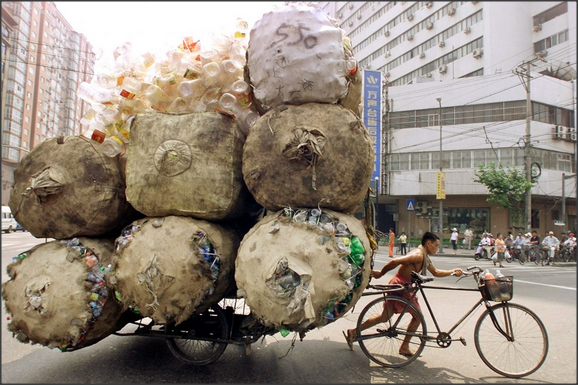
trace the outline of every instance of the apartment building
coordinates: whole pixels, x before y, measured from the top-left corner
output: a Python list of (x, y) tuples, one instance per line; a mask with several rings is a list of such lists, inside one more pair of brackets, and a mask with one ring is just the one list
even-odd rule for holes
[(69, 136), (79, 134), (80, 120), (84, 113), (85, 106), (76, 98), (76, 92), (80, 83), (91, 78), (94, 72), (95, 57), (90, 44), (83, 35), (75, 32), (58, 10), (54, 2), (2, 2), (2, 112), (1, 116), (2, 134), (2, 204), (7, 205), (13, 180), (14, 170), (22, 158), (34, 147), (45, 140), (57, 136)]
[[(488, 192), (485, 186), (474, 182), (479, 165), (499, 164), (524, 170), (530, 166), (537, 175), (531, 193), (531, 227), (543, 235), (551, 229), (557, 236), (563, 231), (576, 230), (576, 96), (576, 2), (526, 2), (428, 1), (410, 2), (376, 1), (372, 2), (322, 2), (316, 3), (338, 22), (351, 40), (360, 68), (380, 72), (383, 78), (383, 108), (381, 140), (381, 170), (378, 200), (378, 229), (386, 232), (389, 227), (418, 236), (426, 230), (439, 232), (440, 182), (446, 195), (443, 201), (443, 232), (447, 238), (452, 227), (457, 227), (461, 234), (469, 226), (479, 235), (484, 229), (493, 233), (524, 230), (526, 222), (501, 206), (487, 202)], [(446, 179), (438, 182), (439, 171)]]

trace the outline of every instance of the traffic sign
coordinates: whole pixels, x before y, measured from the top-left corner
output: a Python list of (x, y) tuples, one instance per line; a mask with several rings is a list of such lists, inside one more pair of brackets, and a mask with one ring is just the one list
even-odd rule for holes
[(413, 199), (406, 199), (406, 207), (407, 211), (414, 211), (415, 209), (415, 200)]

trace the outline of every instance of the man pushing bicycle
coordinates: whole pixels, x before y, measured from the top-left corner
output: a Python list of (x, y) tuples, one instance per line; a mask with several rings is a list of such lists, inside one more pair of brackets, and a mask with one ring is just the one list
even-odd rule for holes
[[(437, 252), (439, 247), (440, 241), (437, 235), (427, 231), (422, 238), (420, 246), (404, 256), (390, 260), (381, 270), (374, 270), (370, 273), (372, 278), (378, 279), (399, 265), (399, 269), (389, 282), (391, 284), (402, 284), (411, 283), (411, 273), (416, 272), (425, 276), (428, 270), (435, 277), (446, 277), (451, 275), (460, 276), (464, 273), (460, 268), (449, 270), (439, 270), (434, 266), (429, 257)], [(393, 314), (403, 311), (403, 309), (391, 308), (384, 306), (383, 312), (379, 315), (368, 319), (360, 325), (360, 329), (364, 330), (379, 323), (388, 321)], [(405, 356), (413, 356), (415, 353), (410, 350), (409, 345), (411, 337), (411, 333), (405, 337), (398, 354)], [(353, 350), (353, 343), (356, 337), (356, 329), (349, 329), (343, 333), (350, 349)], [(417, 330), (420, 321), (413, 313), (412, 319), (407, 330), (411, 332)], [(398, 293), (390, 293), (387, 295), (399, 295), (407, 299), (411, 299), (411, 293), (405, 293), (401, 291)], [(413, 302), (417, 309), (421, 310), (415, 296)]]

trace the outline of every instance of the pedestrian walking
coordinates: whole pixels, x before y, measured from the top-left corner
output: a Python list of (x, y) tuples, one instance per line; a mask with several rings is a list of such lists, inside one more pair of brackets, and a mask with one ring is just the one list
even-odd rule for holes
[(390, 228), (389, 231), (389, 245), (388, 243), (389, 248), (388, 253), (389, 251), (389, 257), (392, 258), (393, 258), (394, 252), (395, 238), (395, 234), (392, 228)]
[(456, 255), (457, 253), (457, 243), (459, 238), (459, 234), (457, 228), (453, 228), (452, 231), (450, 240), (452, 245), (453, 251), (453, 255)]
[(467, 228), (465, 232), (464, 231), (465, 247), (468, 250), (472, 250), (472, 246), (471, 244), (473, 237), (473, 232), (471, 228)]

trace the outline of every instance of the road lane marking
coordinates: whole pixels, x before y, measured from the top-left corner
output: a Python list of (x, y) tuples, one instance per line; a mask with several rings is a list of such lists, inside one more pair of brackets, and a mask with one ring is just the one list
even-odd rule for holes
[(531, 281), (515, 280), (516, 283), (524, 283), (537, 285), (549, 287), (554, 288), (564, 289), (576, 291), (576, 288), (569, 287), (556, 285), (546, 284)]

